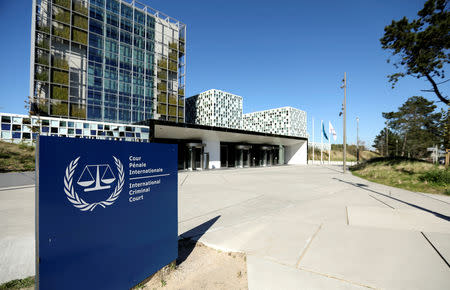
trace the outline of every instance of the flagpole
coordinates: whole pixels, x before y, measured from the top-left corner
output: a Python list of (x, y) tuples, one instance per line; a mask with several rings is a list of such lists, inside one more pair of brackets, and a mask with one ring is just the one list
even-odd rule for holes
[(313, 159), (313, 165), (315, 160), (314, 154), (315, 148), (314, 130), (314, 118), (312, 118), (312, 130), (313, 140), (312, 144), (313, 146), (312, 145), (313, 153), (312, 152)]
[[(322, 131), (321, 134), (321, 164), (323, 164), (323, 133)], [(321, 120), (321, 130), (323, 131), (323, 120)]]
[[(328, 157), (329, 161), (328, 159), (329, 163), (328, 163), (330, 166), (331, 156), (331, 133), (329, 132), (328, 140), (329, 142), (329, 159)], [(330, 121), (329, 124), (330, 126)]]

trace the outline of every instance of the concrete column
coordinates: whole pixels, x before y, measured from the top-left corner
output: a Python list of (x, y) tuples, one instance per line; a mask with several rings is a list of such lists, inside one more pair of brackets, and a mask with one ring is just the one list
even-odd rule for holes
[(285, 162), (288, 164), (307, 164), (307, 142), (305, 141), (299, 141), (301, 142), (292, 145), (286, 146), (285, 147)]
[(209, 163), (208, 168), (211, 169), (215, 169), (220, 168), (221, 164), (220, 155), (220, 141), (212, 140), (203, 140), (204, 145), (205, 144), (204, 150), (205, 154), (207, 151), (209, 154)]

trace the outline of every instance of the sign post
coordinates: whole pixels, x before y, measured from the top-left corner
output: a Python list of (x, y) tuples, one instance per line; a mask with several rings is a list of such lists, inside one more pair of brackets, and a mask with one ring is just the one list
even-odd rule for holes
[(36, 284), (38, 289), (129, 289), (176, 259), (178, 254), (177, 185), (177, 146), (168, 144), (139, 143), (40, 136), (38, 142), (36, 207)]

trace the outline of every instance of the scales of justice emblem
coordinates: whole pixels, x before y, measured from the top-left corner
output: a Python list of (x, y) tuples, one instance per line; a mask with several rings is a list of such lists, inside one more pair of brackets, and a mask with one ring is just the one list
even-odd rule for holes
[[(83, 170), (83, 171), (78, 180), (77, 184), (83, 187), (87, 187), (89, 188), (84, 188), (84, 192), (96, 191), (105, 189), (109, 189), (111, 187), (109, 184), (113, 183), (116, 179), (109, 165), (107, 164), (102, 164), (98, 165), (86, 165)], [(95, 179), (92, 173), (93, 169), (95, 173)], [(94, 184), (95, 182), (95, 187), (89, 187), (90, 185)], [(101, 183), (109, 185), (101, 185)], [(101, 177), (99, 176), (102, 172)]]
[(83, 188), (84, 192), (90, 192), (110, 189), (113, 182), (118, 181), (113, 191), (106, 200), (92, 203), (88, 203), (79, 196), (75, 190), (73, 184), (73, 175), (80, 159), (79, 157), (71, 161), (66, 168), (64, 179), (64, 191), (68, 200), (72, 203), (73, 206), (83, 211), (93, 211), (98, 206), (105, 207), (113, 204), (119, 196), (124, 184), (124, 172), (123, 165), (119, 159), (112, 155), (117, 169), (117, 179), (109, 164), (85, 165), (83, 170), (76, 183)]

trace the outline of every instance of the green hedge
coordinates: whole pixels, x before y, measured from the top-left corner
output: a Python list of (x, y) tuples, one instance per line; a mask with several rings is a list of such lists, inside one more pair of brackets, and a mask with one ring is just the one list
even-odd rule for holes
[(86, 118), (86, 109), (84, 106), (71, 104), (70, 109), (70, 116), (82, 119)]
[(51, 104), (51, 113), (52, 115), (67, 116), (68, 114), (68, 104), (66, 103), (55, 103)]
[(55, 86), (52, 86), (52, 93), (51, 95), (52, 99), (63, 100), (68, 100), (68, 88)]
[(36, 72), (35, 75), (35, 79), (38, 80), (48, 82), (48, 73), (46, 70), (41, 72)]
[(67, 70), (69, 69), (68, 61), (64, 59), (57, 57), (53, 57), (53, 66), (59, 68)]
[(157, 85), (157, 89), (161, 91), (167, 91), (167, 88), (166, 83), (160, 82), (162, 83), (158, 83)]
[(60, 9), (62, 11), (55, 12), (54, 16), (53, 17), (55, 20), (69, 24), (70, 24), (70, 12)]
[(88, 11), (87, 7), (83, 6), (82, 3), (78, 2), (79, 1), (74, 1), (73, 4), (73, 10), (81, 14), (88, 15)]
[(53, 3), (60, 6), (68, 8), (70, 8), (70, 0), (53, 0)]
[(41, 48), (48, 49), (49, 49), (49, 41), (45, 39), (44, 39), (40, 41), (38, 41), (36, 42), (36, 46)]
[(421, 176), (418, 178), (422, 181), (424, 181), (432, 183), (439, 185), (449, 185), (450, 187), (450, 169), (435, 169), (425, 173)]
[(72, 39), (73, 41), (87, 45), (87, 34), (86, 32), (75, 29), (72, 29)]
[(48, 66), (49, 64), (48, 57), (46, 56), (38, 56), (36, 59), (36, 63), (37, 63), (41, 64), (46, 65)]
[(37, 30), (45, 32), (48, 34), (50, 33), (50, 27), (47, 25), (40, 25), (38, 22), (37, 26)]
[(55, 26), (53, 26), (53, 34), (60, 37), (67, 39), (71, 38), (70, 37), (70, 30), (68, 26), (63, 25), (63, 27), (62, 28), (58, 28)]
[(74, 14), (73, 17), (73, 25), (80, 28), (88, 30), (88, 19), (84, 17), (77, 15)]
[(69, 76), (68, 72), (65, 72), (56, 70), (52, 70), (52, 82), (62, 84), (68, 85)]

